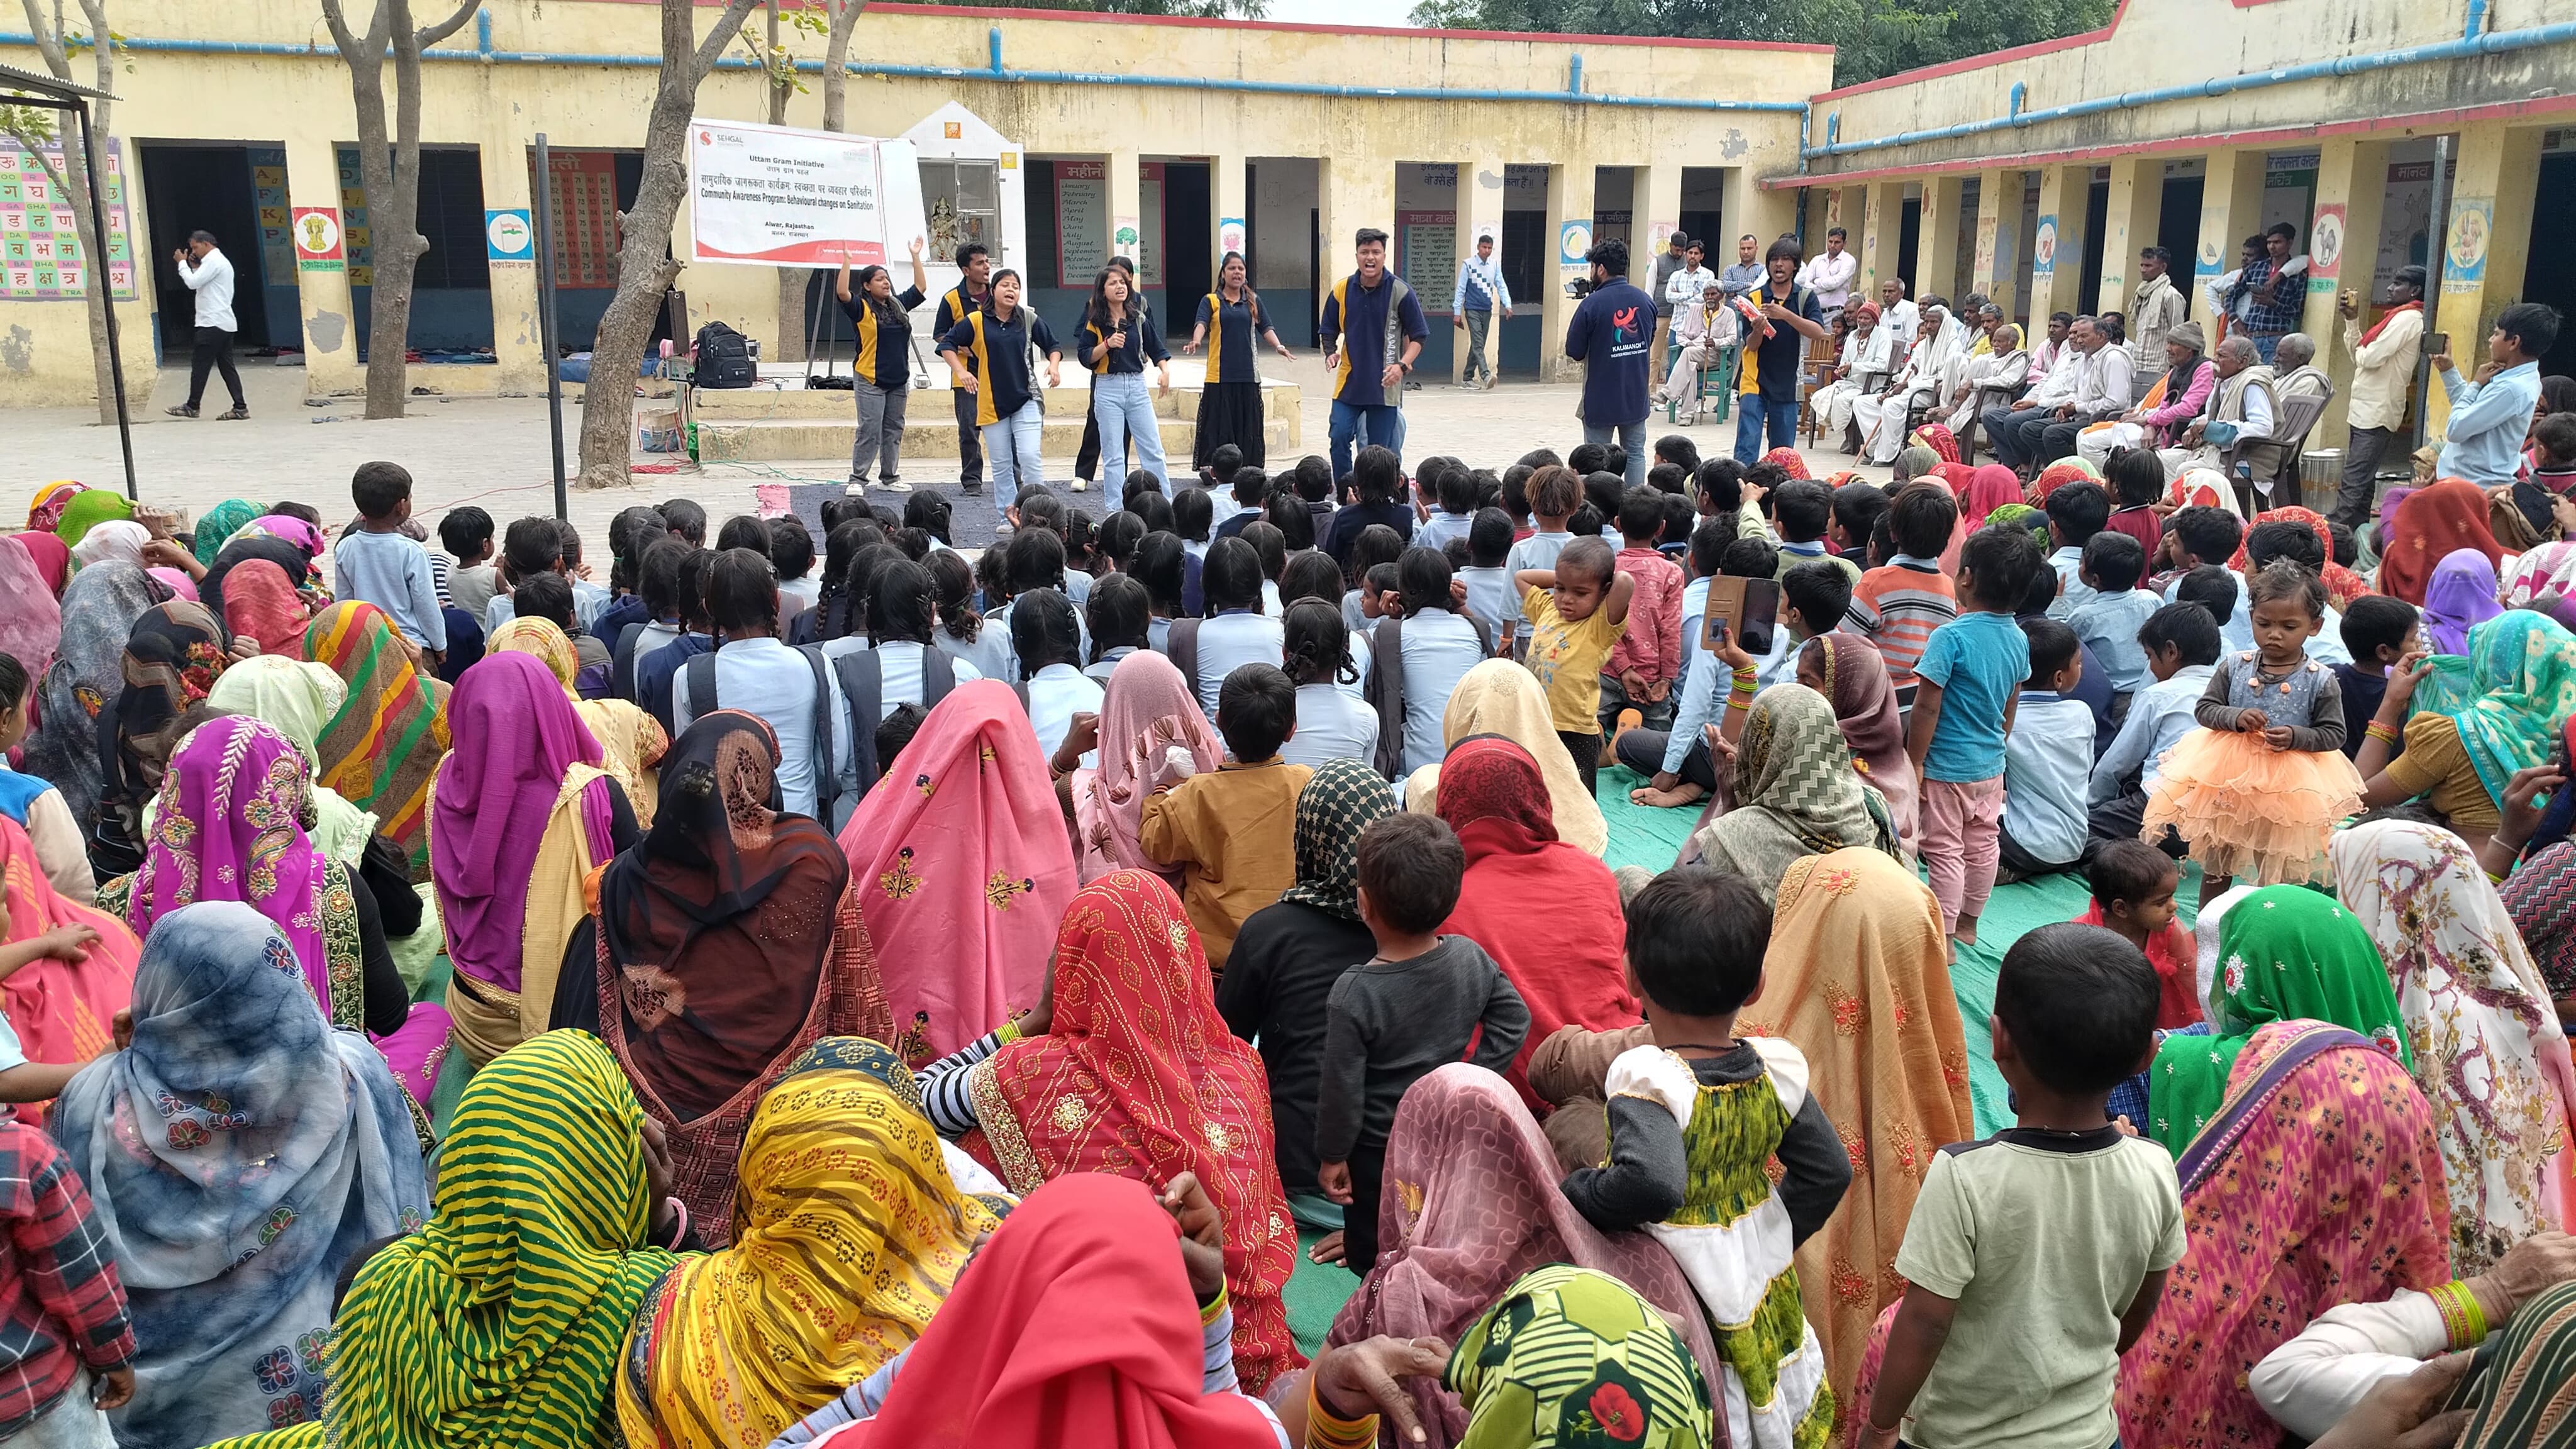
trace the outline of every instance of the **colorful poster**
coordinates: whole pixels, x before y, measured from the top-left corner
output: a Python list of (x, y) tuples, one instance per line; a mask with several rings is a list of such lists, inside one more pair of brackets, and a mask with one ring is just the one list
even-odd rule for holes
[(1246, 224), (1242, 217), (1221, 217), (1218, 223), (1218, 247), (1220, 256), (1229, 252), (1240, 254), (1245, 250)]
[(869, 137), (696, 117), (689, 130), (691, 260), (783, 267), (826, 267), (842, 263), (883, 264), (889, 257), (878, 142)]
[(2057, 249), (2058, 231), (2057, 217), (2052, 213), (2038, 217), (2036, 233), (2033, 249), (2033, 269), (2035, 279), (2043, 280), (2053, 278), (2055, 253)]
[(2313, 292), (2333, 292), (2346, 249), (2347, 205), (2343, 202), (2317, 206), (2312, 221), (2309, 250), (2309, 290)]
[(516, 265), (532, 264), (534, 242), (529, 209), (486, 209), (487, 260), (493, 263)]
[(285, 153), (281, 148), (252, 148), (248, 150), (260, 242), (262, 271), (264, 278), (289, 279), (295, 271), (295, 253), (291, 235), (291, 208), (288, 199)]
[[(92, 277), (92, 259), (84, 254), (68, 189), (58, 189), (44, 167), (49, 160), (59, 173), (63, 158), (59, 139), (48, 139), (40, 153), (28, 151), (13, 138), (0, 135), (0, 300), (66, 300), (87, 297)], [(97, 198), (107, 222), (106, 260), (111, 296), (122, 301), (138, 296), (120, 145), (111, 137), (97, 138), (104, 174)]]
[[(354, 288), (373, 286), (371, 235), (366, 191), (357, 147), (352, 145), (336, 147), (336, 162), (342, 203), (337, 223), (342, 233), (349, 284)], [(296, 243), (300, 267), (311, 269), (311, 259), (305, 252), (302, 211), (298, 212)]]
[(2474, 294), (2481, 289), (2492, 238), (2494, 200), (2490, 197), (2456, 197), (2451, 206), (2445, 251), (2442, 289), (2445, 294)]
[(1561, 223), (1559, 242), (1559, 266), (1564, 267), (1580, 267), (1586, 264), (1586, 256), (1593, 244), (1593, 229), (1590, 219), (1568, 219)]
[(329, 208), (294, 208), (291, 227), (299, 271), (340, 271), (344, 265), (344, 237), (346, 229), (338, 216)]

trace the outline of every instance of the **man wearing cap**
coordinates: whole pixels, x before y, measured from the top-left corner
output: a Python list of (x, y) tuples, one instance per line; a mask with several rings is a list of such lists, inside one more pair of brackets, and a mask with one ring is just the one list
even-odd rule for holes
[(2140, 446), (2163, 449), (2193, 421), (2203, 416), (2216, 394), (2218, 373), (2206, 355), (2205, 334), (2197, 322), (2185, 320), (2171, 326), (2165, 334), (2164, 353), (2168, 365), (2161, 395), (2152, 404), (2129, 409), (2110, 425), (2085, 431), (2076, 439), (2078, 456), (2100, 465), (2114, 448)]

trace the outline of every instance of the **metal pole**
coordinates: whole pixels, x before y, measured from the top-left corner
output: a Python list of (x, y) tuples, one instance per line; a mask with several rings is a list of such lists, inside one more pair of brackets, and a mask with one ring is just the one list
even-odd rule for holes
[[(2451, 164), (2454, 138), (2447, 134), (2434, 137), (2433, 190), (2428, 221), (2426, 257), (2426, 289), (2423, 299), (2425, 330), (2431, 333), (2441, 297), (2446, 266), (2448, 214), (2452, 189)], [(2410, 453), (2424, 448), (2428, 436), (2430, 391), (2437, 381), (2431, 374), (2427, 350), (2421, 349), (2414, 372), (2413, 443)]]
[[(130, 432), (130, 420), (121, 363), (121, 349), (112, 288), (106, 266), (106, 255), (90, 257), (91, 286), (106, 288), (105, 328), (128, 501), (140, 502)], [(88, 180), (89, 209), (102, 254), (110, 248), (101, 195), (104, 176), (85, 103), (75, 106)], [(139, 256), (129, 260), (139, 264)]]
[[(558, 520), (569, 519), (562, 414), (560, 365), (558, 356), (555, 270), (551, 228), (551, 181), (548, 143), (544, 132), (534, 136), (536, 188), (533, 222), (538, 281), (541, 343), (548, 372), (549, 417), (552, 448), (555, 510)], [(588, 385), (600, 385), (596, 375)]]

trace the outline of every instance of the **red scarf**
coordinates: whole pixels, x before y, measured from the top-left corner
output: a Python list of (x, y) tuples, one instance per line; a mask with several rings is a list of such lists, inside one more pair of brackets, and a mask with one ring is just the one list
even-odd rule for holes
[(1204, 951), (1177, 895), (1159, 876), (1121, 869), (1079, 891), (1063, 915), (1054, 948), (1054, 1017), (1049, 1034), (1009, 1044), (977, 1068), (969, 1082), (983, 1127), (980, 1142), (1013, 1190), (1026, 1194), (1068, 1175), (1110, 1171), (1159, 1189), (1183, 1170), (1194, 1172), (1223, 1216), (1227, 1286), (1237, 1319), (1233, 1351), (1246, 1390), (1260, 1394), (1276, 1377), (1303, 1364), (1289, 1330), (1281, 1294), (1294, 1266), (1296, 1239), (1277, 1172), (1266, 1072), (1254, 1049), (1232, 1036), (1216, 1009)]
[(1493, 958), (1524, 1000), (1532, 1021), (1507, 1077), (1534, 1111), (1542, 1110), (1524, 1080), (1530, 1056), (1540, 1042), (1566, 1024), (1601, 1030), (1635, 1025), (1639, 1006), (1626, 990), (1621, 962), (1625, 925), (1616, 880), (1600, 859), (1558, 839), (1544, 778), (1527, 750), (1505, 738), (1465, 739), (1449, 752), (1440, 769), (1437, 810), (1459, 835), (1467, 861), (1458, 899), (1441, 932), (1470, 938)]
[(2400, 304), (2392, 307), (2364, 332), (2360, 340), (2360, 345), (2367, 346), (2378, 337), (2396, 315), (2405, 312), (2422, 310), (2421, 300)]

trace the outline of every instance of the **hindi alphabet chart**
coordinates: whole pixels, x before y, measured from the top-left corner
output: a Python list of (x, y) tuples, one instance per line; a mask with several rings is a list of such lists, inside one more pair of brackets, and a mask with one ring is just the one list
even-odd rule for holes
[[(0, 300), (76, 300), (88, 295), (92, 260), (84, 256), (68, 189), (57, 188), (37, 155), (26, 150), (14, 137), (0, 137)], [(137, 295), (121, 152), (114, 139), (101, 137), (99, 147), (105, 171), (97, 198), (107, 218), (107, 263), (112, 297), (132, 301)], [(55, 137), (45, 144), (45, 153), (59, 172), (62, 162), (61, 140)]]

